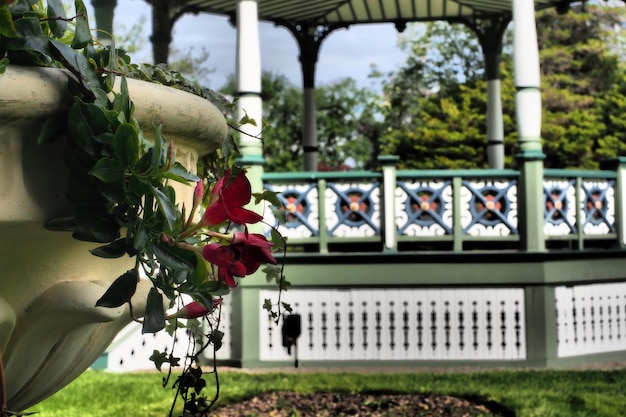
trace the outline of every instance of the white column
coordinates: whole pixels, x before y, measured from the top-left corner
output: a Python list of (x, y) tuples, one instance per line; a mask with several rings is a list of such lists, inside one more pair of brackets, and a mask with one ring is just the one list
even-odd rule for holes
[(257, 126), (246, 124), (241, 127), (239, 146), (244, 160), (253, 159), (262, 159), (262, 144), (260, 138), (262, 123), (261, 74), (261, 65), (258, 20), (257, 0), (242, 0), (237, 3), (237, 53), (238, 107), (239, 118), (247, 116), (255, 120)]
[(520, 163), (519, 211), (520, 236), (523, 249), (527, 251), (545, 251), (545, 242), (543, 228), (544, 224), (543, 179), (543, 160), (545, 156), (542, 151), (541, 138), (541, 111), (539, 54), (537, 39), (534, 4), (534, 0), (513, 0), (514, 71), (516, 88), (516, 108), (519, 149), (517, 156)]
[(317, 171), (318, 165), (318, 153), (317, 130), (316, 116), (315, 93), (315, 87), (305, 87), (303, 91), (303, 107), (304, 111), (303, 118), (303, 141), (304, 171)]
[(513, 0), (513, 17), (514, 25), (513, 29), (514, 43), (514, 68), (515, 84), (517, 89), (516, 98), (516, 110), (518, 134), (522, 154), (530, 154), (541, 153), (541, 108), (539, 59), (535, 17), (534, 0)]

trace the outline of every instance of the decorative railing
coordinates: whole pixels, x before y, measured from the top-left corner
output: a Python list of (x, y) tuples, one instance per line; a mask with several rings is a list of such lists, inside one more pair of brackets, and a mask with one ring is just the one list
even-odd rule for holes
[[(296, 289), (285, 292), (284, 298), (301, 318), (302, 333), (298, 345), (298, 357), (303, 360), (456, 360), (522, 360), (526, 358), (524, 299), (524, 290), (520, 288), (438, 289), (407, 289)], [(261, 315), (260, 358), (265, 361), (288, 361), (290, 357), (281, 342), (281, 333), (271, 319)], [(261, 291), (260, 299), (277, 297), (272, 291)]]
[[(381, 289), (353, 288), (331, 289), (325, 288), (293, 289), (283, 293), (283, 301), (290, 303), (294, 314), (300, 314), (302, 332), (298, 341), (297, 356), (301, 361), (344, 361), (363, 363), (374, 360), (390, 361), (524, 361), (527, 357), (527, 335), (533, 323), (527, 323), (525, 288), (425, 288)], [(556, 332), (556, 354), (558, 358), (623, 351), (626, 341), (626, 282), (565, 286), (556, 286), (554, 292)], [(148, 359), (155, 349), (183, 356), (191, 346), (186, 329), (178, 330), (175, 345), (166, 333), (142, 335), (139, 324), (133, 323), (122, 331), (107, 351), (105, 367), (110, 371), (126, 371), (154, 369), (154, 364)], [(281, 330), (268, 315), (259, 313), (266, 298), (276, 299), (275, 291), (261, 290), (258, 295), (258, 304), (250, 306), (259, 323), (258, 355), (261, 362), (288, 363), (294, 359), (294, 352), (289, 353), (282, 345)], [(221, 316), (220, 329), (226, 333), (222, 348), (216, 353), (219, 360), (233, 360), (231, 307), (225, 303)], [(212, 352), (205, 352), (206, 361), (212, 360)]]
[[(298, 343), (298, 358), (307, 365), (370, 364), (375, 361), (389, 365), (441, 363), (539, 365), (562, 363), (603, 355), (611, 359), (623, 354), (626, 344), (626, 262), (622, 254), (626, 243), (626, 192), (626, 161), (614, 171), (573, 171), (546, 169), (530, 188), (530, 179), (513, 170), (399, 171), (387, 165), (379, 172), (264, 174), (264, 186), (278, 193), (281, 207), (265, 208), (265, 219), (288, 238), (290, 252), (285, 273), (293, 285), (281, 296), (301, 318), (301, 333)], [(277, 299), (265, 277), (248, 278), (240, 284), (241, 296), (225, 302), (220, 325), (226, 335), (217, 359), (254, 366), (283, 366), (294, 359), (283, 346), (281, 329), (262, 310), (266, 298)], [(142, 335), (135, 329), (120, 335), (108, 351), (108, 369), (120, 371), (153, 366), (146, 359), (154, 349), (178, 352), (189, 347), (184, 328), (179, 331), (176, 346), (167, 345), (158, 337)], [(531, 229), (547, 247), (580, 250), (524, 253), (524, 239)], [(476, 248), (511, 251), (493, 256), (488, 253), (463, 251)], [(537, 210), (525, 220), (530, 194)], [(612, 249), (583, 252), (592, 247)], [(438, 253), (410, 253), (435, 249)]]
[(547, 237), (554, 239), (558, 237), (585, 239), (602, 238), (616, 238), (616, 174), (608, 171), (592, 172), (582, 172), (559, 170), (546, 170), (544, 182), (544, 195), (546, 210), (544, 232)]
[[(419, 171), (400, 171), (390, 170), (388, 175), (383, 169), (382, 173), (363, 172), (264, 174), (265, 187), (278, 193), (285, 222), (281, 224), (271, 211), (267, 210), (266, 220), (273, 225), (294, 245), (318, 247), (319, 252), (361, 250), (368, 245), (387, 250), (399, 251), (431, 248), (460, 251), (467, 247), (479, 247), (499, 242), (498, 248), (514, 249), (520, 246), (519, 172), (511, 170)], [(622, 215), (616, 211), (616, 171), (582, 171), (546, 170), (543, 183), (544, 214), (543, 227), (545, 241), (560, 241), (581, 248), (593, 240), (617, 240), (616, 219)]]

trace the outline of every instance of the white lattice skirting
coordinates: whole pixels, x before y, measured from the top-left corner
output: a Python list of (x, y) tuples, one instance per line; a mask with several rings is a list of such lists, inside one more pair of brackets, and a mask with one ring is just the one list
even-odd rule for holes
[(555, 293), (557, 312), (558, 344), (558, 357), (566, 357), (623, 350), (626, 350), (626, 283), (580, 285), (568, 287), (564, 286), (556, 287)]
[[(522, 360), (526, 358), (524, 299), (524, 289), (461, 289), (291, 289), (281, 295), (284, 301), (291, 304), (293, 312), (302, 315), (302, 333), (298, 343), (298, 356), (300, 360)], [(281, 332), (267, 317), (261, 316), (260, 357), (261, 361), (279, 361), (291, 359), (282, 345)], [(277, 298), (273, 291), (260, 291), (260, 304), (266, 298)]]
[[(107, 350), (107, 361), (106, 370), (113, 372), (126, 372), (142, 370), (155, 370), (155, 365), (149, 358), (155, 350), (168, 353), (172, 352), (175, 357), (184, 358), (187, 352), (191, 348), (188, 331), (183, 328), (176, 331), (176, 342), (172, 344), (172, 339), (169, 334), (164, 331), (154, 334), (141, 334), (141, 324), (131, 323), (120, 332)], [(227, 301), (223, 301), (219, 327), (224, 333), (224, 337), (222, 341), (222, 348), (216, 352), (217, 359), (230, 359), (231, 353), (231, 314)]]

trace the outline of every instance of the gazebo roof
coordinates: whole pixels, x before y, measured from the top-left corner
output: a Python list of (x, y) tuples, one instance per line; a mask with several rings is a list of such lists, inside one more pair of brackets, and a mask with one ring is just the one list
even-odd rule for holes
[[(484, 17), (511, 12), (512, 0), (291, 0), (287, 1), (267, 0), (257, 0), (259, 19), (287, 25), (299, 24), (341, 26), (359, 23), (427, 21), (434, 20), (455, 20)], [(176, 6), (182, 12), (202, 12), (231, 15), (235, 15), (237, 0), (178, 0), (169, 4)], [(537, 9), (570, 4), (569, 0), (561, 1), (535, 0)]]

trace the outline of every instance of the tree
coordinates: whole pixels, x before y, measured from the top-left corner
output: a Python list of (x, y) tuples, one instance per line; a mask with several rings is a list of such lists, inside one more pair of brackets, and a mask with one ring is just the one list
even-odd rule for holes
[[(169, 53), (169, 61), (168, 66), (170, 70), (179, 72), (187, 78), (207, 86), (210, 80), (209, 75), (214, 72), (214, 69), (207, 67), (206, 63), (209, 57), (208, 51), (203, 47), (198, 53), (192, 45), (188, 48), (183, 50), (171, 47)], [(145, 15), (143, 15), (129, 28), (122, 24), (116, 26), (114, 36), (117, 47), (124, 50), (131, 56), (140, 53), (145, 47), (146, 39), (143, 35), (147, 19)], [(153, 62), (152, 56), (148, 59), (142, 59), (141, 62)]]
[(482, 80), (483, 68), (480, 47), (474, 34), (465, 26), (458, 24), (451, 25), (445, 22), (436, 22), (424, 25), (414, 25), (412, 30), (402, 38), (401, 43), (409, 52), (407, 62), (384, 88), (388, 104), (385, 113), (386, 131), (381, 139), (382, 152), (400, 155), (400, 168), (472, 168), (486, 166), (486, 159), (483, 151), (485, 144), (485, 84)]
[(543, 149), (546, 156), (545, 167), (571, 167), (597, 169), (600, 158), (617, 155), (605, 147), (610, 137), (616, 137), (610, 126), (606, 124), (607, 99), (609, 94), (615, 101), (621, 72), (618, 57), (610, 52), (609, 43), (610, 29), (624, 17), (623, 8), (620, 13), (610, 8), (589, 6), (585, 8), (578, 6), (565, 15), (559, 15), (550, 9), (538, 15), (538, 39), (540, 51), (542, 83), (543, 125), (542, 131)]
[[(320, 169), (325, 170), (346, 169), (345, 162), (352, 158), (356, 167), (368, 167), (371, 163), (370, 158), (372, 146), (366, 135), (372, 134), (375, 122), (375, 112), (372, 108), (376, 95), (368, 89), (358, 87), (353, 79), (346, 78), (316, 90), (317, 119)], [(269, 172), (303, 171), (303, 101), (302, 90), (292, 85), (284, 75), (263, 72), (262, 77), (262, 88), (261, 97), (263, 101), (265, 127), (262, 134), (266, 163), (265, 170)], [(225, 87), (221, 89), (222, 93), (232, 95), (236, 93), (236, 77), (231, 76)]]
[[(624, 99), (624, 68), (613, 52), (618, 41), (614, 29), (625, 21), (624, 7), (577, 6), (564, 16), (551, 9), (537, 14), (542, 80), (543, 122), (542, 127), (543, 149), (546, 154), (545, 167), (597, 169), (600, 159), (623, 154), (626, 142), (622, 120), (626, 103)], [(401, 155), (401, 167), (420, 168), (485, 168), (485, 125), (486, 87), (482, 78), (482, 58), (477, 58), (475, 44), (467, 27), (451, 25), (447, 33), (441, 30), (443, 23), (436, 23), (434, 29), (424, 31), (409, 44), (415, 45), (405, 65), (384, 88), (389, 105), (385, 115), (389, 127), (382, 139), (383, 152)], [(510, 45), (505, 44), (501, 67), (506, 158), (506, 166), (515, 166), (516, 131), (514, 121), (514, 93)], [(454, 55), (468, 51), (467, 60)], [(436, 57), (447, 57), (453, 63), (445, 65), (445, 60)], [(431, 33), (439, 34), (431, 38), (425, 37)], [(436, 56), (432, 61), (423, 57)], [(505, 36), (505, 42), (510, 42), (510, 36)]]

